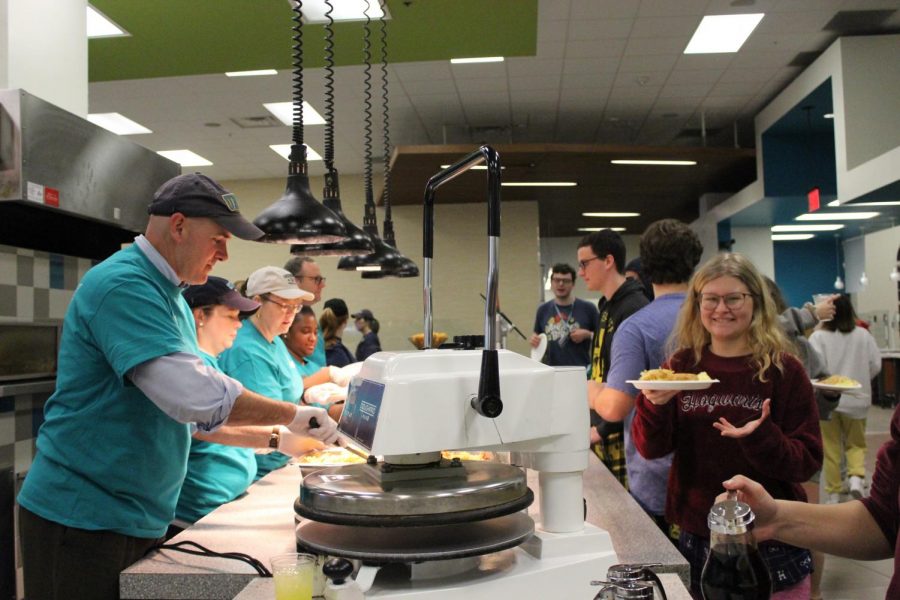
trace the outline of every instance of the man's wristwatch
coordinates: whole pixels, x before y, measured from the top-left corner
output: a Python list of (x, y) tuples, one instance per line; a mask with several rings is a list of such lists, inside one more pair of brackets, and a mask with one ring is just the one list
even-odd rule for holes
[(276, 427), (272, 430), (269, 438), (268, 447), (272, 449), (277, 450), (279, 446), (281, 433), (280, 428)]

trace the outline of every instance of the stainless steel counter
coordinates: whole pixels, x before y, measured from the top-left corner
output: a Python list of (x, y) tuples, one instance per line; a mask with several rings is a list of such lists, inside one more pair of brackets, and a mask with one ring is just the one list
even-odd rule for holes
[[(301, 479), (298, 467), (290, 465), (270, 474), (252, 486), (242, 498), (221, 507), (176, 537), (172, 541), (192, 540), (218, 552), (238, 551), (249, 554), (264, 562), (272, 555), (295, 550), (293, 499), (297, 496)], [(249, 565), (229, 559), (201, 557), (165, 550), (153, 554), (124, 571), (120, 578), (121, 598), (128, 599), (236, 598), (251, 582), (254, 586), (247, 591), (264, 589), (258, 596), (242, 594), (239, 598), (272, 598), (271, 582), (259, 581), (255, 572)], [(592, 462), (584, 477), (584, 492), (588, 505), (588, 521), (609, 531), (619, 562), (662, 562), (661, 572), (675, 573), (685, 582), (688, 575), (688, 564), (603, 465), (592, 458)], [(668, 578), (668, 588), (685, 590), (678, 578)], [(536, 480), (530, 487), (537, 492)]]

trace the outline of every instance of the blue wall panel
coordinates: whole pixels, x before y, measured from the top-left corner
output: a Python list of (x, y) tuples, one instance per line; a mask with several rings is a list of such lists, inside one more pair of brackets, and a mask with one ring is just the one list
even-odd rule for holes
[(812, 294), (819, 293), (835, 292), (833, 285), (837, 274), (838, 262), (836, 258), (837, 249), (834, 240), (821, 237), (808, 240), (796, 241), (773, 242), (775, 279), (789, 305), (798, 307), (807, 301), (811, 301)]

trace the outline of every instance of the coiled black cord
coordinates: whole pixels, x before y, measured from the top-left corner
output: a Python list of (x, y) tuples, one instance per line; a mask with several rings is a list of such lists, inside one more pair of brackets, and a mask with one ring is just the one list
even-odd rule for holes
[(294, 43), (292, 47), (293, 51), (293, 90), (294, 94), (293, 109), (293, 143), (299, 145), (304, 144), (304, 138), (302, 114), (303, 96), (303, 85), (302, 66), (303, 60), (302, 25), (302, 0), (297, 0), (293, 7), (293, 34), (292, 39)]
[(385, 209), (385, 221), (391, 221), (391, 211), (389, 194), (391, 169), (390, 164), (391, 153), (389, 129), (389, 105), (387, 59), (387, 26), (386, 11), (383, 0), (379, 0), (383, 15), (380, 24), (381, 57), (382, 97), (383, 137), (384, 161), (384, 183), (383, 198)]
[(372, 186), (372, 121), (371, 48), (371, 18), (369, 14), (370, 2), (366, 0), (365, 5), (364, 42), (363, 46), (364, 66), (364, 185), (366, 205), (364, 219), (364, 225), (374, 225), (377, 235), (377, 223), (375, 219), (375, 210)]
[(325, 100), (325, 115), (324, 164), (329, 171), (333, 170), (334, 154), (334, 44), (333, 40), (334, 34), (333, 28), (334, 20), (332, 16), (333, 6), (330, 0), (325, 0), (326, 11), (325, 16), (328, 22), (325, 28)]
[(259, 560), (247, 554), (238, 552), (226, 552), (222, 553), (211, 550), (193, 541), (188, 540), (170, 544), (161, 544), (150, 549), (152, 550), (170, 550), (198, 556), (206, 556), (224, 558), (236, 560), (247, 563), (255, 569), (259, 576), (264, 577), (272, 577), (271, 571)]

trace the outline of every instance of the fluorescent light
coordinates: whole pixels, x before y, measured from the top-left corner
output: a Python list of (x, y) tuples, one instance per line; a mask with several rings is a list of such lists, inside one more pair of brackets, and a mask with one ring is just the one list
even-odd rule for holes
[(627, 159), (615, 159), (610, 161), (611, 164), (632, 165), (650, 165), (673, 166), (692, 166), (697, 164), (697, 162), (692, 160), (649, 160)]
[(89, 5), (87, 7), (87, 17), (86, 26), (87, 36), (89, 39), (94, 38), (119, 37), (130, 36), (130, 34), (95, 8)]
[(727, 15), (705, 16), (698, 27), (684, 51), (685, 54), (726, 53), (737, 52), (764, 16), (764, 13)]
[(823, 118), (828, 119), (834, 119), (834, 114), (832, 113), (825, 113), (823, 116)]
[[(263, 103), (264, 107), (284, 124), (288, 126), (293, 126), (293, 102), (279, 102), (277, 103)], [(302, 110), (302, 119), (304, 125), (320, 125), (325, 124), (325, 120), (307, 101), (303, 101)]]
[(827, 203), (827, 206), (832, 207), (837, 207), (841, 206), (841, 200), (837, 199)]
[[(278, 154), (287, 160), (289, 160), (289, 156), (292, 144), (277, 144), (268, 146)], [(307, 162), (316, 161), (321, 161), (322, 159), (321, 155), (308, 145), (306, 145), (307, 149)]]
[(503, 62), (505, 57), (499, 56), (494, 56), (492, 57), (481, 57), (459, 58), (454, 58), (450, 59), (451, 64), (465, 64), (484, 63)]
[[(467, 170), (487, 170), (487, 166), (485, 165), (477, 165), (475, 166), (471, 167)], [(445, 169), (451, 166), (452, 165), (446, 164), (440, 166), (441, 169)], [(501, 170), (505, 170), (506, 168), (505, 166), (501, 166)]]
[(257, 76), (276, 75), (278, 70), (272, 69), (260, 69), (258, 70), (235, 71), (229, 72), (225, 72), (225, 75), (229, 77), (240, 77)]
[[(338, 2), (332, 2), (333, 6), (331, 16), (334, 21), (362, 21), (366, 19), (365, 0), (342, 0)], [(327, 9), (323, 0), (303, 0), (302, 11), (303, 22), (309, 24), (323, 24), (329, 22), (325, 16)], [(371, 2), (368, 13), (372, 20), (382, 19), (385, 15), (382, 10), (379, 2)]]
[[(875, 202), (871, 202), (848, 204), (844, 206), (849, 208), (858, 207), (869, 207), (892, 206), (896, 206), (900, 205), (900, 201), (879, 201)], [(831, 203), (828, 204), (831, 206)]]
[(139, 124), (116, 112), (110, 113), (95, 113), (87, 115), (87, 119), (91, 122), (112, 132), (121, 135), (147, 134), (153, 131)]
[(780, 225), (772, 226), (770, 230), (775, 233), (790, 232), (830, 231), (838, 230), (843, 228), (844, 224), (807, 224), (803, 225)]
[(771, 235), (771, 241), (792, 241), (805, 240), (813, 238), (815, 234), (809, 233), (804, 234), (777, 234)]
[(212, 162), (189, 150), (185, 149), (178, 150), (174, 150), (158, 151), (157, 153), (169, 159), (179, 163), (183, 167), (208, 166), (213, 165)]
[(576, 230), (583, 232), (593, 232), (606, 230), (610, 230), (616, 232), (623, 232), (627, 229), (623, 227), (580, 227)]
[(558, 182), (502, 182), (500, 186), (509, 187), (573, 187), (577, 186), (577, 182), (569, 182), (562, 181)]
[(357, 266), (355, 271), (376, 272), (381, 270), (381, 265), (364, 265), (362, 266)]
[(590, 217), (606, 217), (615, 218), (636, 217), (640, 216), (640, 213), (630, 212), (584, 212), (581, 216)]
[(843, 220), (861, 220), (873, 218), (879, 215), (879, 212), (837, 212), (833, 213), (815, 213), (801, 214), (794, 219), (800, 221), (823, 221), (834, 220), (838, 221)]

